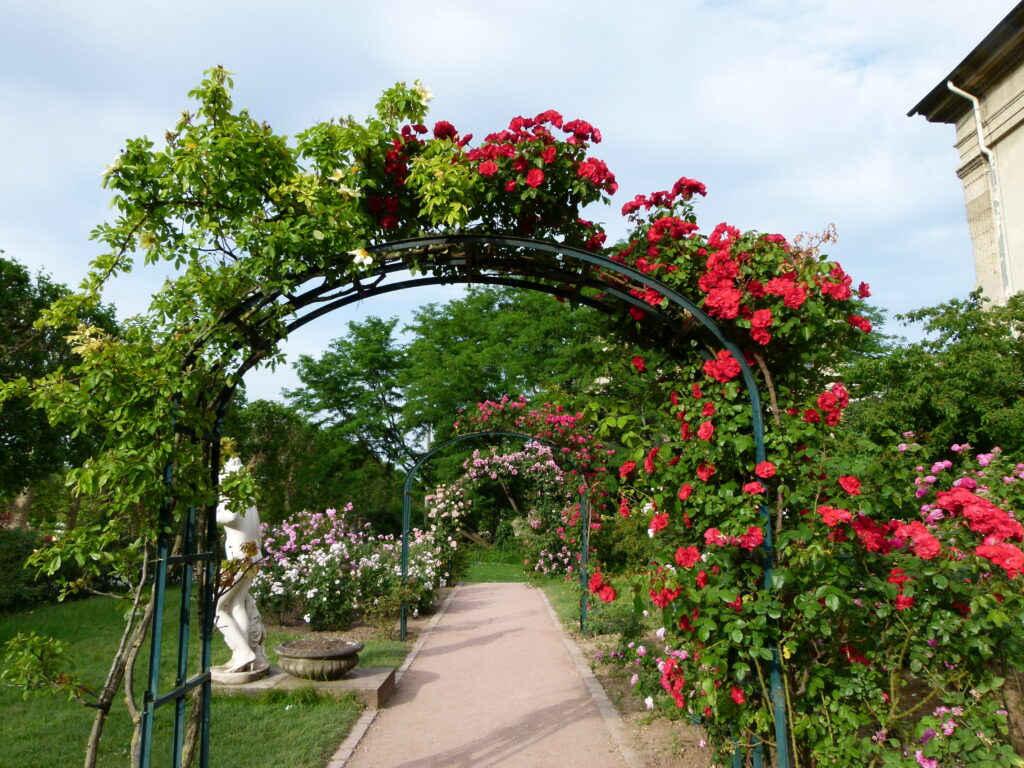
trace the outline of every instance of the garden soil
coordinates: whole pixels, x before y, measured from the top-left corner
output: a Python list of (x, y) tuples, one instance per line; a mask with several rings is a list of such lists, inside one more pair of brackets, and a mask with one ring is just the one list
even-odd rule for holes
[[(481, 768), (488, 765), (515, 768), (586, 766), (592, 768), (700, 768), (709, 764), (707, 750), (699, 748), (700, 730), (661, 720), (650, 722), (646, 712), (625, 712), (619, 732), (628, 761), (623, 755), (565, 642), (565, 635), (548, 608), (541, 591), (522, 583), (461, 584), (440, 620), (429, 633), (386, 709), (380, 711), (345, 766), (349, 768)], [(624, 704), (628, 693), (617, 694), (614, 689), (621, 681), (605, 678), (612, 699)]]

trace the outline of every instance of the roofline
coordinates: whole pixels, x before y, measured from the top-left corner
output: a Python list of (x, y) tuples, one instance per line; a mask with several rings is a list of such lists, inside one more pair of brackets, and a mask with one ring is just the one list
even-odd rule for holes
[(1024, 61), (1024, 0), (1017, 4), (967, 56), (916, 105), (908, 112), (907, 116), (922, 115), (930, 122), (955, 123), (971, 107), (964, 99), (949, 91), (946, 84), (951, 81), (959, 87), (972, 93), (983, 92), (1003, 78), (1008, 72)]

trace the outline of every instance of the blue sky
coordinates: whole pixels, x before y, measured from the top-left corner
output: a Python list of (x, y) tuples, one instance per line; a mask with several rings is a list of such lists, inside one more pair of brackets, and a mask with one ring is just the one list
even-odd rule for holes
[[(292, 134), (316, 121), (347, 114), (365, 116), (381, 90), (396, 81), (420, 79), (435, 92), (430, 119), (446, 119), (478, 136), (504, 127), (511, 116), (553, 109), (594, 122), (605, 137), (594, 153), (609, 163), (621, 186), (612, 207), (591, 212), (620, 235), (617, 209), (635, 194), (665, 188), (682, 174), (702, 180), (710, 191), (697, 210), (706, 231), (723, 219), (742, 228), (794, 235), (836, 223), (841, 241), (828, 250), (855, 278), (872, 284), (874, 302), (894, 313), (964, 295), (973, 287), (974, 273), (951, 127), (906, 117), (906, 112), (953, 68), (1015, 4), (1009, 0), (976, 0), (969, 6), (945, 0), (706, 0), (607, 2), (337, 2), (181, 1), (170, 5), (100, 0), (91, 3), (39, 0), (6, 8), (0, 43), (0, 250), (73, 286), (99, 251), (87, 233), (111, 215), (100, 175), (127, 138), (146, 135), (157, 141), (189, 104), (186, 95), (208, 67), (221, 63), (235, 73), (235, 101), (280, 132)], [(318, 354), (347, 321), (371, 314), (408, 316), (413, 306), (447, 296), (440, 291), (394, 294), (315, 323), (287, 345), (289, 355)], [(139, 271), (113, 284), (107, 295), (123, 316), (143, 311), (164, 274), (156, 269)], [(289, 369), (249, 376), (250, 397), (271, 397), (297, 382)]]

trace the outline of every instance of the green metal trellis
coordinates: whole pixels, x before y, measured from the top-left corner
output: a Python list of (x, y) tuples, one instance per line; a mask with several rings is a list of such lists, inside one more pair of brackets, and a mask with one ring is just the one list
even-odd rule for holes
[[(408, 583), (409, 535), (411, 528), (411, 514), (412, 486), (419, 469), (437, 454), (448, 447), (465, 441), (487, 437), (510, 437), (547, 446), (554, 451), (558, 446), (550, 441), (522, 433), (507, 431), (484, 431), (458, 436), (439, 444), (418, 460), (408, 473), (403, 489), (403, 521), (401, 567), (401, 577), (403, 589)], [(579, 491), (581, 538), (580, 571), (580, 632), (585, 635), (588, 608), (587, 591), (590, 520), (585, 481), (580, 468), (570, 461), (581, 480)], [(407, 636), (407, 604), (403, 598), (400, 613), (400, 638), (404, 641)]]
[[(715, 322), (694, 303), (660, 281), (633, 268), (594, 253), (556, 243), (509, 236), (463, 235), (413, 238), (385, 243), (366, 249), (378, 260), (372, 274), (355, 280), (325, 266), (294, 277), (298, 287), (320, 280), (319, 284), (287, 294), (280, 292), (254, 293), (226, 312), (222, 322), (236, 324), (244, 335), (265, 329), (273, 320), (257, 321), (255, 328), (245, 323), (272, 308), (289, 310), (293, 317), (275, 337), (280, 339), (317, 318), (366, 298), (420, 286), (470, 282), (516, 286), (551, 293), (614, 315), (626, 307), (639, 308), (655, 321), (642, 329), (671, 355), (673, 347), (698, 330), (708, 335), (708, 341), (729, 351), (739, 364), (750, 403), (756, 462), (767, 460), (761, 400), (753, 374), (740, 349), (726, 338)], [(184, 521), (182, 554), (170, 556), (174, 502), (173, 460), (163, 474), (169, 491), (161, 513), (162, 532), (159, 539), (154, 582), (154, 614), (148, 687), (144, 696), (140, 766), (149, 768), (153, 736), (153, 721), (157, 708), (174, 701), (175, 723), (171, 754), (172, 768), (181, 766), (186, 696), (199, 687), (200, 727), (199, 766), (209, 766), (210, 672), (215, 580), (219, 543), (212, 505), (201, 510), (190, 507)], [(168, 565), (181, 565), (183, 583), (175, 686), (170, 691), (159, 694), (160, 651)], [(272, 345), (249, 349), (239, 364), (232, 365), (238, 353), (246, 351), (239, 347), (224, 353), (219, 368), (226, 384), (210, 396), (209, 404), (222, 416), (241, 377), (272, 352)], [(770, 695), (774, 718), (776, 767), (789, 768), (789, 739), (779, 651), (774, 646), (769, 664)], [(187, 659), (191, 628), (192, 583), (198, 566), (203, 566), (200, 633), (202, 669), (190, 679)], [(630, 284), (655, 290), (695, 322), (685, 324), (629, 293)], [(768, 509), (760, 507), (764, 523), (763, 564), (765, 588), (771, 591), (774, 547)], [(202, 438), (209, 442), (211, 482), (216, 489), (219, 461), (219, 428)], [(432, 275), (385, 281), (411, 267)], [(195, 529), (200, 522), (207, 526), (202, 551), (197, 551)], [(762, 762), (762, 750), (758, 744), (752, 754), (755, 766)], [(738, 749), (733, 764), (742, 759)], [(186, 360), (184, 369), (196, 361)]]

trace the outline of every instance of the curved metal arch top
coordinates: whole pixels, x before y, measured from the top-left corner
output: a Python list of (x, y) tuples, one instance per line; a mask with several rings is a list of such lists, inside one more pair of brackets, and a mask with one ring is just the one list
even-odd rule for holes
[[(443, 450), (455, 444), (484, 437), (511, 437), (543, 445), (553, 450), (559, 446), (551, 441), (524, 433), (496, 430), (461, 435), (440, 443), (419, 459), (408, 472), (403, 488), (403, 520), (401, 566), (402, 587), (406, 586), (408, 577), (409, 535), (411, 528), (411, 495), (413, 483), (420, 468)], [(588, 608), (587, 595), (590, 518), (586, 492), (582, 488), (579, 492), (581, 537), (580, 580), (581, 587), (580, 604), (580, 632), (585, 634)], [(403, 597), (400, 613), (400, 639), (404, 641), (407, 636), (407, 605)], [(570, 460), (568, 462), (585, 483), (580, 467)]]

